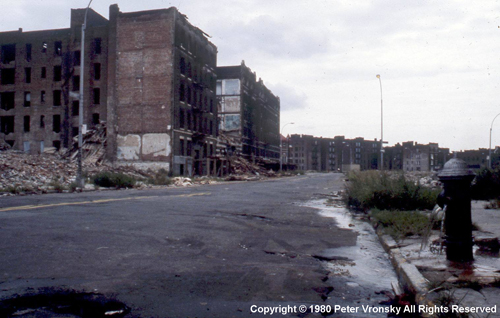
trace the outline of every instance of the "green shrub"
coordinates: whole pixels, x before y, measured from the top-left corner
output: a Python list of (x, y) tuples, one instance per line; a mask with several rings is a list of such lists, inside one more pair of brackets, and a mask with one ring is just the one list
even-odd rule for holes
[(136, 182), (134, 177), (127, 175), (123, 173), (105, 172), (101, 172), (91, 177), (95, 185), (103, 187), (129, 188), (133, 188)]
[(346, 188), (344, 200), (349, 207), (353, 209), (364, 211), (374, 208), (381, 210), (403, 210), (407, 211), (412, 210), (427, 209), (431, 209), (435, 206), (437, 196), (441, 190), (435, 189), (427, 188), (406, 179), (403, 174), (395, 175), (391, 175), (386, 172), (374, 171), (352, 172), (348, 175), (349, 181), (346, 186)]
[(399, 240), (409, 236), (416, 235), (422, 236), (425, 235), (429, 228), (433, 226), (429, 223), (433, 222), (425, 215), (417, 211), (388, 211), (372, 210), (372, 217), (376, 222), (379, 225), (383, 226), (385, 232), (393, 237), (397, 240)]
[(471, 189), (471, 195), (472, 199), (477, 200), (486, 200), (495, 199), (500, 197), (500, 168), (492, 169), (483, 168), (476, 171), (476, 176), (472, 184)]

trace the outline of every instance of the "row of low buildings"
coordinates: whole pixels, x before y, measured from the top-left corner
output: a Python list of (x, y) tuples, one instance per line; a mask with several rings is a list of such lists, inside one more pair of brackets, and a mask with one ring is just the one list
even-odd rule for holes
[[(347, 139), (343, 136), (336, 136), (332, 138), (315, 137), (310, 135), (301, 135), (295, 134), (282, 138), (282, 160), (286, 167), (295, 168), (301, 170), (332, 171), (344, 172), (353, 169), (368, 170), (381, 168), (380, 159), (380, 142), (376, 139), (370, 141), (360, 137), (352, 139)], [(410, 141), (384, 148), (384, 158), (383, 169), (411, 171), (430, 171), (440, 169), (449, 157), (449, 148), (440, 148), (437, 143), (420, 144)]]
[[(90, 8), (88, 12), (84, 52), (81, 52), (81, 31), (86, 9), (71, 9), (71, 25), (66, 29), (24, 32), (22, 30), (0, 33), (0, 137), (15, 149), (31, 153), (40, 153), (49, 147), (71, 147), (72, 138), (78, 134), (80, 79), (83, 74), (83, 117), (85, 126), (90, 129), (102, 122), (107, 122), (107, 158), (117, 164), (130, 164), (145, 168), (163, 168), (178, 175), (213, 174), (220, 168), (219, 154), (229, 151), (236, 151), (248, 158), (260, 157), (279, 162), (279, 125), (280, 101), (245, 64), (223, 67), (217, 67), (217, 48), (203, 31), (193, 25), (175, 8), (125, 13), (120, 11), (118, 5), (110, 5), (108, 20)], [(219, 138), (221, 133), (229, 135), (232, 143)], [(85, 59), (83, 71), (80, 64), (82, 55)]]

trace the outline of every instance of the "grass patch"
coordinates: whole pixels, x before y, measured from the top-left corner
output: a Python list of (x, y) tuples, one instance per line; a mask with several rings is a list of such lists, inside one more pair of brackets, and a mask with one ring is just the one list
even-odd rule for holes
[(391, 235), (394, 239), (398, 241), (406, 237), (415, 235), (424, 236), (430, 227), (432, 222), (429, 217), (418, 211), (387, 211), (373, 210), (371, 215), (377, 226), (382, 226), (385, 233)]
[(412, 181), (407, 180), (403, 174), (397, 175), (379, 171), (359, 171), (349, 173), (348, 177), (349, 181), (346, 186), (344, 200), (350, 209), (365, 211), (375, 208), (381, 210), (400, 210), (404, 211), (419, 210), (430, 210), (435, 206), (437, 197), (441, 190), (428, 188)]
[(123, 173), (105, 172), (101, 172), (91, 177), (94, 184), (101, 187), (105, 187), (112, 188), (112, 187), (119, 188), (131, 188), (135, 186), (136, 180), (134, 177), (127, 175)]

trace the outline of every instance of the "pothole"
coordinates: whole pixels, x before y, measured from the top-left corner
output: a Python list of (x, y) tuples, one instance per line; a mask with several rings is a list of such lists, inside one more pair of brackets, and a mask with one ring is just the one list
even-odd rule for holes
[(109, 298), (97, 293), (88, 293), (64, 290), (45, 289), (41, 289), (36, 292), (30, 293), (23, 295), (16, 295), (11, 298), (0, 300), (0, 317), (28, 317), (32, 318), (51, 317), (65, 317), (98, 318), (105, 317), (116, 318), (123, 317), (130, 312), (130, 308), (115, 299)]

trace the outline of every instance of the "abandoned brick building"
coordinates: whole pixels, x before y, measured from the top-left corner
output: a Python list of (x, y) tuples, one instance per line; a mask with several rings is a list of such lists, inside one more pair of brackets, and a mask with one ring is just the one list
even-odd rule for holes
[(271, 163), (279, 163), (280, 153), (280, 134), (279, 130), (280, 120), (280, 99), (276, 96), (266, 87), (261, 79), (256, 80), (256, 75), (242, 61), (241, 65), (217, 67), (217, 90), (219, 122), (219, 131), (233, 141), (234, 150), (240, 153), (248, 159), (262, 158)]
[[(186, 17), (175, 8), (127, 13), (120, 12), (117, 5), (110, 5), (109, 20), (89, 8), (88, 12), (85, 45), (84, 108), (84, 124), (90, 128), (102, 121), (107, 121), (107, 157), (117, 164), (131, 164), (143, 167), (161, 167), (178, 174), (206, 174), (215, 169), (214, 157), (217, 141), (216, 73), (217, 46), (209, 42), (205, 33), (188, 22)], [(0, 33), (0, 137), (16, 149), (39, 154), (46, 146), (67, 147), (78, 132), (81, 29), (86, 9), (73, 9), (71, 13), (71, 26), (67, 29), (25, 32), (21, 30)]]

